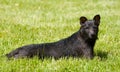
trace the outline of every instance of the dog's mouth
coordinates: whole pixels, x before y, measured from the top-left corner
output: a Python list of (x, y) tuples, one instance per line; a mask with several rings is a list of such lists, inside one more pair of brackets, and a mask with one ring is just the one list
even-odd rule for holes
[(91, 39), (96, 38), (97, 38), (97, 35), (95, 34), (90, 34), (89, 36)]

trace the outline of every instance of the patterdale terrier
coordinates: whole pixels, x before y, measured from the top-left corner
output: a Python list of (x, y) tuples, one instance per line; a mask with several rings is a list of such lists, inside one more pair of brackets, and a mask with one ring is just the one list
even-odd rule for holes
[(92, 59), (94, 56), (94, 46), (97, 39), (100, 21), (100, 15), (95, 15), (97, 16), (94, 16), (93, 20), (89, 20), (85, 17), (84, 16), (80, 17), (80, 24), (81, 26), (79, 30), (67, 38), (60, 40), (56, 42), (49, 43), (35, 44), (28, 45), (20, 47), (7, 54), (6, 55), (8, 59), (13, 58), (31, 58), (35, 56), (37, 56), (41, 59), (43, 59), (47, 57), (52, 57), (56, 59), (63, 57), (83, 57), (88, 59)]

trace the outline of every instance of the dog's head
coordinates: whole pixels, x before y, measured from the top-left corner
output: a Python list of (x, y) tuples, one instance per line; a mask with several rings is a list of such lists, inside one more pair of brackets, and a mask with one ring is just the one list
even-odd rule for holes
[(98, 38), (97, 37), (98, 31), (98, 27), (100, 23), (100, 15), (95, 15), (92, 20), (89, 20), (85, 17), (84, 16), (80, 17), (80, 26), (81, 24), (80, 32), (83, 37), (89, 39), (87, 38), (92, 39)]

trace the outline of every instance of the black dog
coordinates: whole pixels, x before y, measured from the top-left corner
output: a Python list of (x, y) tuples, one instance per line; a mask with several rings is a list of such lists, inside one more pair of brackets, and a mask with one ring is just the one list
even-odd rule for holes
[(5, 55), (9, 58), (8, 59), (12, 57), (15, 58), (23, 58), (27, 57), (28, 58), (32, 58), (33, 56), (37, 56), (42, 59), (45, 57), (52, 57), (56, 58), (65, 57), (83, 57), (91, 59), (94, 57), (94, 46), (97, 39), (98, 33), (98, 29), (100, 22), (100, 17), (101, 16), (98, 15), (94, 16), (93, 20), (87, 20), (87, 18), (83, 16), (81, 18), (80, 16), (80, 21), (81, 27), (78, 31), (69, 37), (56, 42), (51, 43), (35, 44), (34, 44), (23, 46), (14, 50), (11, 52)]

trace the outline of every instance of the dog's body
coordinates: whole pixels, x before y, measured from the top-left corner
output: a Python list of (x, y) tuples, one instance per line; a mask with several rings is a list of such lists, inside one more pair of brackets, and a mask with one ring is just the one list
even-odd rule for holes
[(101, 16), (98, 15), (94, 16), (93, 20), (87, 20), (87, 18), (82, 16), (81, 18), (80, 16), (80, 21), (81, 27), (78, 31), (69, 37), (56, 42), (51, 43), (35, 44), (34, 44), (23, 46), (14, 50), (11, 52), (5, 55), (9, 58), (13, 57), (14, 58), (23, 58), (25, 57), (30, 58), (34, 56), (38, 56), (39, 58), (50, 57), (58, 58), (63, 57), (81, 57), (90, 58), (90, 59), (94, 57), (94, 46), (97, 39), (98, 31), (98, 27), (100, 23), (100, 17)]

